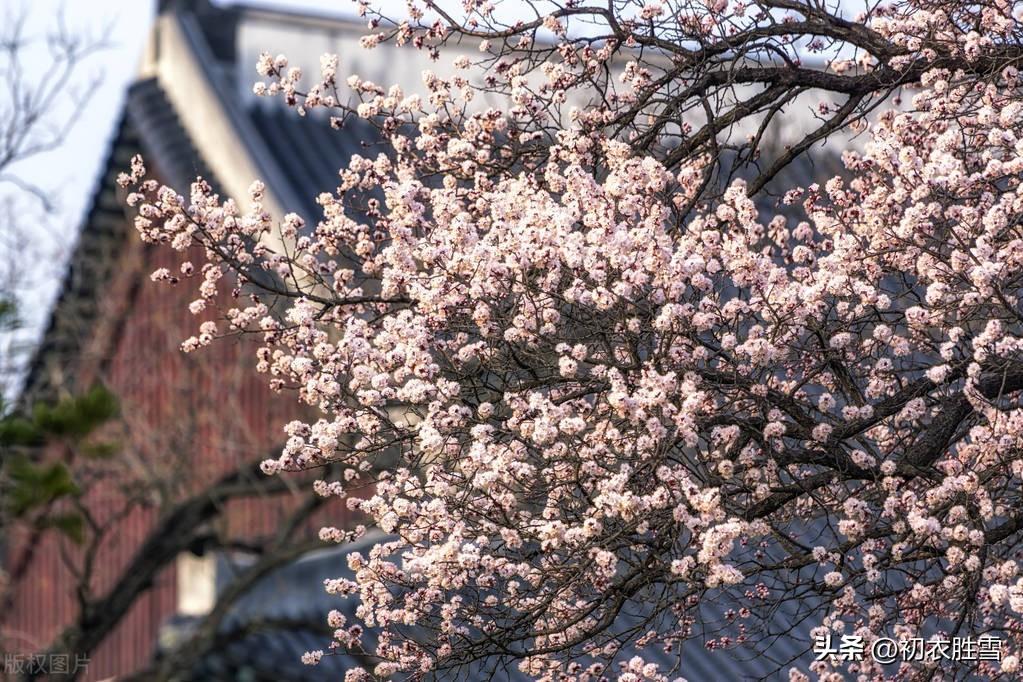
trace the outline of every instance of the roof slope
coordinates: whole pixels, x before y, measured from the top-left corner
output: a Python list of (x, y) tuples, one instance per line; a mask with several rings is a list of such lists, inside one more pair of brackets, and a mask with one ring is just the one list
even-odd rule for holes
[(331, 129), (325, 117), (317, 115), (298, 116), (294, 111), (271, 105), (251, 107), (248, 113), (276, 163), (281, 167), (292, 192), (299, 198), (302, 204), (289, 208), (313, 224), (323, 216), (316, 199), (320, 193), (335, 191), (339, 183), (338, 171), (355, 155), (376, 156), (378, 149), (379, 132), (363, 119), (347, 120), (341, 132)]
[(166, 183), (185, 189), (198, 174), (204, 176), (216, 187), (216, 181), (192, 143), (156, 80), (149, 79), (134, 84), (127, 93), (124, 112), (119, 123), (89, 208), (86, 213), (45, 332), (30, 364), (21, 394), (22, 404), (55, 399), (63, 394), (86, 389), (78, 384), (75, 370), (90, 340), (104, 304), (104, 292), (132, 235), (131, 222), (115, 177), (130, 166), (130, 160), (136, 154), (143, 154)]

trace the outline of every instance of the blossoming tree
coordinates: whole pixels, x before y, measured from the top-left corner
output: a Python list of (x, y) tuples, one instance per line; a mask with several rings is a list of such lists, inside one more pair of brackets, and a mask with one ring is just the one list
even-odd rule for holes
[[(1023, 97), (1016, 68), (1022, 27), (1011, 2), (957, 3), (898, 0), (851, 18), (802, 0), (662, 4), (535, 4), (536, 20), (502, 23), (492, 5), (467, 1), (464, 16), (414, 4), (407, 21), (390, 23), (372, 12), (367, 47), (389, 39), (434, 51), (455, 39), (479, 41), (480, 59), (459, 58), (454, 78), (424, 74), (425, 99), (353, 77), (339, 85), (337, 56), (323, 57), (321, 79), (306, 88), (284, 57), (262, 57), (257, 93), (282, 96), (301, 112), (327, 107), (341, 135), (348, 115), (375, 121), (389, 145), (375, 158), (354, 157), (340, 172), (337, 192), (319, 195), (324, 217), (313, 227), (293, 214), (276, 223), (261, 207), (258, 181), (247, 214), (197, 180), (187, 198), (146, 178), (141, 158), (123, 178), (142, 238), (181, 250), (204, 246), (207, 263), (153, 276), (180, 286), (198, 279), (199, 334), (183, 342), (189, 352), (239, 332), (260, 335), (259, 367), (273, 385), (320, 409), (322, 419), (287, 424), (288, 447), (263, 467), (270, 476), (332, 464), (347, 474), (316, 484), (321, 495), (338, 496), (373, 475), (375, 495), (347, 501), (390, 535), (367, 556), (349, 556), (356, 579), (331, 582), (327, 590), (360, 599), (358, 624), (332, 613), (336, 650), (371, 651), (376, 667), (348, 673), (351, 680), (452, 669), (500, 657), (539, 679), (668, 679), (685, 674), (684, 645), (767, 648), (781, 612), (814, 624), (816, 634), (901, 638), (995, 635), (1002, 640), (1001, 660), (844, 661), (834, 656), (792, 666), (791, 677), (1013, 676), (1023, 649), (1020, 498), (1023, 473), (1023, 301)], [(762, 198), (782, 168), (829, 135), (867, 130), (843, 155), (844, 175)], [(818, 95), (820, 125), (770, 159), (763, 156), (773, 119), (793, 96)], [(243, 304), (210, 314), (219, 288), (232, 286)], [(680, 655), (674, 670), (643, 660), (654, 648)], [(482, 92), (507, 96), (508, 107), (490, 109), (473, 99)]]

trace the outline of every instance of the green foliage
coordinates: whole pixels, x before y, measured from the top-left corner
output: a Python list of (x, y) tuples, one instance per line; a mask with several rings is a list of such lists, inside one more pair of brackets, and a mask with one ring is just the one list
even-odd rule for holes
[(20, 446), (22, 447), (41, 446), (45, 441), (44, 433), (33, 420), (13, 416), (0, 419), (0, 447)]
[(118, 403), (115, 396), (103, 386), (97, 386), (83, 394), (62, 400), (54, 405), (36, 404), (29, 417), (12, 415), (0, 419), (0, 451), (3, 455), (4, 491), (2, 502), (5, 514), (14, 519), (26, 520), (40, 528), (52, 528), (78, 543), (84, 541), (85, 521), (80, 514), (59, 503), (81, 495), (81, 489), (75, 480), (72, 467), (67, 461), (41, 457), (47, 444), (62, 441), (67, 445), (71, 458), (77, 455), (95, 459), (113, 457), (120, 449), (116, 442), (90, 439), (101, 426), (118, 414)]
[(77, 544), (83, 544), (85, 537), (85, 520), (81, 514), (74, 512), (67, 512), (65, 513), (53, 514), (43, 518), (41, 522), (43, 526), (52, 528), (63, 534)]
[(54, 406), (42, 404), (34, 408), (33, 421), (44, 434), (55, 437), (69, 437), (79, 439), (88, 435), (101, 425), (116, 415), (118, 407), (116, 397), (104, 387), (96, 386), (85, 394), (65, 399)]
[(9, 510), (17, 517), (23, 516), (32, 509), (50, 504), (61, 497), (77, 495), (81, 492), (75, 483), (68, 467), (63, 461), (57, 461), (36, 463), (31, 461), (24, 455), (16, 455), (7, 462), (7, 475), (12, 485), (8, 500)]
[(112, 459), (121, 449), (121, 443), (117, 441), (103, 441), (101, 442), (94, 442), (82, 443), (79, 447), (79, 451), (85, 456), (94, 459)]
[(18, 328), (20, 324), (17, 312), (17, 305), (12, 299), (0, 298), (0, 331), (7, 331)]

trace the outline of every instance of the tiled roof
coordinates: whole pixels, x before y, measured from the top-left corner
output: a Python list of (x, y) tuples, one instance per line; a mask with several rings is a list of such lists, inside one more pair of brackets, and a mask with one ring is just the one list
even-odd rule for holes
[(315, 200), (320, 193), (335, 191), (339, 183), (338, 172), (356, 154), (367, 157), (375, 157), (380, 151), (379, 136), (375, 128), (359, 118), (346, 121), (342, 130), (332, 130), (324, 116), (315, 115), (300, 116), (295, 112), (278, 106), (253, 106), (248, 113), (267, 147), (289, 182), (294, 195), (300, 197), (303, 202), (302, 206), (288, 207), (313, 223), (323, 215)]
[(56, 398), (62, 389), (69, 389), (74, 383), (68, 375), (70, 360), (80, 355), (98, 311), (100, 285), (107, 279), (124, 243), (126, 232), (126, 223), (114, 180), (118, 172), (129, 165), (130, 159), (140, 148), (137, 132), (125, 115), (118, 124), (116, 136), (111, 147), (74, 251), (69, 261), (48, 323), (23, 382), (21, 400), (27, 404), (39, 400)]
[[(325, 579), (354, 577), (345, 560), (350, 551), (365, 554), (383, 536), (377, 535), (338, 549), (322, 551), (281, 569), (260, 580), (236, 604), (221, 627), (222, 645), (199, 661), (189, 680), (196, 682), (203, 680), (341, 680), (345, 671), (361, 664), (349, 656), (326, 656), (317, 667), (304, 666), (300, 661), (303, 652), (319, 649), (328, 650), (329, 631), (325, 626), (328, 611), (335, 609), (345, 613), (350, 623), (359, 621), (353, 615), (357, 600), (328, 595), (322, 587)], [(715, 634), (695, 627), (693, 638), (685, 644), (681, 656), (651, 647), (641, 651), (645, 661), (657, 663), (663, 672), (670, 670), (692, 682), (702, 682), (785, 679), (784, 672), (790, 664), (798, 660), (805, 669), (812, 644), (811, 629), (816, 623), (784, 608), (771, 615), (767, 634), (752, 638), (749, 645), (708, 651), (704, 642)], [(519, 672), (514, 661), (493, 658), (473, 667), (436, 676), (438, 680), (498, 680), (510, 682), (525, 682), (531, 678)], [(707, 623), (717, 622), (727, 604), (719, 603), (707, 609)], [(625, 609), (614, 626), (617, 631), (627, 629), (635, 616)], [(232, 574), (225, 560), (218, 568), (218, 582), (225, 587)], [(616, 661), (626, 661), (641, 652), (630, 645), (620, 653)], [(182, 618), (169, 626), (186, 634), (191, 623)]]
[(46, 329), (28, 370), (21, 395), (22, 404), (57, 398), (64, 392), (74, 392), (88, 387), (77, 386), (73, 372), (75, 361), (84, 350), (101, 310), (105, 283), (109, 282), (120, 257), (132, 236), (130, 220), (116, 181), (117, 175), (129, 168), (131, 157), (142, 152), (164, 181), (187, 192), (188, 184), (198, 175), (205, 177), (216, 187), (216, 181), (192, 143), (156, 80), (148, 79), (134, 84), (127, 93), (124, 113), (117, 127), (108, 155), (81, 228)]
[(127, 114), (134, 128), (140, 132), (144, 155), (155, 162), (163, 182), (186, 194), (191, 183), (197, 176), (201, 176), (209, 182), (215, 191), (219, 191), (217, 180), (203, 160), (201, 151), (196, 148), (156, 78), (150, 78), (134, 84), (129, 90), (127, 104)]

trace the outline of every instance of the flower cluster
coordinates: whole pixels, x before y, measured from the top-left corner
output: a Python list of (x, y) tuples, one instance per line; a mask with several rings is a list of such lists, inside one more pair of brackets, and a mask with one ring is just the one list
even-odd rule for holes
[[(924, 72), (910, 106), (880, 114), (862, 151), (845, 153), (847, 176), (789, 191), (784, 214), (764, 216), (740, 179), (684, 221), (678, 209), (700, 194), (710, 160), (697, 155), (672, 168), (593, 127), (584, 112), (545, 140), (543, 155), (531, 154), (536, 117), (551, 100), (524, 78), (515, 82), (508, 111), (470, 106), (469, 82), (425, 74), (428, 102), (352, 77), (358, 114), (380, 123), (391, 149), (375, 158), (354, 157), (340, 173), (338, 192), (319, 196), (323, 218), (313, 227), (290, 215), (276, 224), (262, 208), (258, 183), (247, 214), (198, 180), (188, 199), (145, 178), (141, 161), (125, 176), (143, 239), (176, 247), (204, 246), (208, 261), (196, 274), (153, 273), (160, 283), (199, 276), (197, 314), (222, 285), (235, 287), (249, 298), (184, 345), (189, 351), (231, 332), (259, 335), (259, 371), (323, 413), (319, 421), (290, 423), (284, 452), (263, 466), (271, 474), (334, 463), (347, 471), (341, 480), (318, 483), (318, 493), (341, 496), (373, 477), (374, 494), (347, 500), (392, 538), (349, 560), (355, 579), (332, 581), (328, 590), (359, 597), (358, 617), (373, 633), (378, 666), (349, 678), (427, 673), (497, 653), (519, 659), (520, 670), (541, 679), (598, 679), (613, 662), (622, 680), (671, 679), (641, 657), (619, 660), (625, 643), (677, 652), (699, 623), (721, 621), (715, 648), (746, 642), (756, 620), (768, 626), (779, 602), (804, 599), (821, 631), (918, 638), (940, 628), (1006, 629), (1006, 655), (1020, 655), (1013, 624), (1023, 609), (1023, 572), (1015, 548), (1023, 467), (1023, 118), (1023, 99), (1014, 70), (978, 76), (937, 67)], [(954, 16), (880, 11), (874, 29), (913, 51), (924, 28), (946, 38), (926, 48), (981, 59), (998, 41), (942, 30)], [(324, 79), (304, 101), (285, 59), (265, 56), (259, 70), (274, 80), (259, 90), (307, 107), (334, 103), (337, 59), (323, 58)], [(336, 649), (359, 649), (364, 635), (336, 614)], [(572, 56), (547, 69), (548, 85), (563, 92), (571, 81)], [(996, 12), (985, 35), (1007, 35), (1017, 27)], [(834, 680), (843, 661), (822, 660), (810, 672)], [(857, 668), (865, 680), (886, 672), (870, 660)], [(665, 9), (648, 2), (639, 15), (658, 22)], [(630, 65), (625, 77), (641, 85), (651, 76)], [(350, 536), (330, 527), (322, 537), (340, 542)]]

